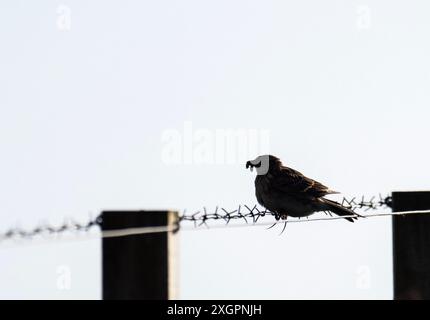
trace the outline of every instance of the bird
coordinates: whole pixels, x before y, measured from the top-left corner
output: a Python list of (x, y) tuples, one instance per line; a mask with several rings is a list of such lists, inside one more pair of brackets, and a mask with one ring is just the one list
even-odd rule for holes
[(281, 161), (278, 157), (271, 155), (262, 155), (254, 159), (246, 162), (246, 168), (251, 170), (256, 169), (257, 175), (255, 179), (255, 193), (258, 203), (274, 214), (277, 220), (281, 219), (286, 220), (288, 216), (300, 218), (308, 216), (316, 212), (331, 212), (352, 222), (361, 216), (352, 210), (344, 206), (337, 202), (324, 198), (327, 195), (340, 193), (330, 189), (321, 183), (305, 176), (298, 171), (283, 165)]

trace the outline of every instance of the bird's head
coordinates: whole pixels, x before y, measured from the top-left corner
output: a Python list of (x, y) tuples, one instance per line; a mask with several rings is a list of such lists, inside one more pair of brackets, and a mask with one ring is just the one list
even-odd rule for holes
[(246, 169), (250, 168), (252, 172), (254, 167), (255, 169), (256, 167), (257, 175), (264, 175), (268, 173), (270, 171), (272, 172), (278, 169), (282, 166), (282, 163), (279, 158), (276, 157), (272, 155), (262, 155), (255, 158), (257, 159), (251, 160), (246, 162)]

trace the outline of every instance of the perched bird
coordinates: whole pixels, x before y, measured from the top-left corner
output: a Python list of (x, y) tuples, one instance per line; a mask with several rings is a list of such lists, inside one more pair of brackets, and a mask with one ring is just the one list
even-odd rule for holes
[(325, 195), (339, 193), (332, 190), (320, 183), (305, 176), (299, 172), (283, 165), (280, 159), (272, 155), (264, 155), (258, 157), (254, 160), (247, 161), (246, 167), (251, 169), (256, 168), (257, 174), (255, 181), (255, 189), (257, 201), (263, 206), (275, 214), (277, 218), (285, 219), (289, 216), (296, 217), (305, 217), (320, 211), (329, 211), (341, 216), (349, 216), (344, 219), (353, 222), (360, 215), (336, 202), (325, 198)]

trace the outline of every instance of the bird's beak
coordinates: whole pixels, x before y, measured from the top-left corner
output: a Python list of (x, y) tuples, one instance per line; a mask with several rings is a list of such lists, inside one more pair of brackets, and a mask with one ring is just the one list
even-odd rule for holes
[(252, 165), (251, 161), (247, 161), (246, 164), (246, 169), (250, 168), (251, 172), (253, 171), (253, 163)]

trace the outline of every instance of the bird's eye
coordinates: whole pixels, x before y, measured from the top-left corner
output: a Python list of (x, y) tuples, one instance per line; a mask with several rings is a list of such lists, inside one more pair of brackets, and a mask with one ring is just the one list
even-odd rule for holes
[(258, 168), (261, 167), (261, 160), (259, 163), (254, 166)]

